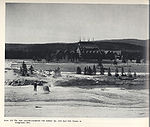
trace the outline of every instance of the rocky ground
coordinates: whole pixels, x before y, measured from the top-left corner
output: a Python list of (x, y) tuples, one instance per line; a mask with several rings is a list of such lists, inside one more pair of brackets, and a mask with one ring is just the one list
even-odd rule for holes
[[(115, 117), (148, 117), (148, 100), (149, 92), (148, 88), (146, 84), (147, 80), (145, 73), (138, 73), (136, 79), (129, 81), (124, 81), (117, 78), (113, 76), (109, 77), (105, 74), (104, 76), (99, 74), (90, 76), (88, 75), (78, 75), (73, 72), (62, 72), (60, 77), (55, 77), (42, 72), (37, 70), (36, 74), (24, 77), (19, 75), (18, 73), (14, 73), (12, 69), (7, 68), (5, 72), (5, 116), (8, 117), (102, 117), (110, 118)], [(32, 83), (35, 81), (42, 81), (44, 85), (38, 85), (37, 91), (32, 90), (34, 89)], [(49, 86), (50, 92), (46, 94), (43, 90), (43, 86)]]

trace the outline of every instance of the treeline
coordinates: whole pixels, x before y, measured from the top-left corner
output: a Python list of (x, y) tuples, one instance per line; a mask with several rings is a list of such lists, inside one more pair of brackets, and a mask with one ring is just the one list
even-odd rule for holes
[(67, 50), (65, 49), (71, 50), (75, 50), (76, 44), (57, 43), (54, 43), (50, 44), (6, 44), (5, 47), (5, 58), (8, 59), (44, 59), (49, 57), (53, 57), (54, 53), (55, 55), (58, 50)]
[[(5, 47), (5, 58), (8, 59), (31, 59), (38, 60), (45, 59), (48, 61), (55, 59), (60, 60), (58, 59), (67, 59), (74, 60), (78, 59), (79, 56), (77, 55), (75, 51), (78, 46), (78, 43), (51, 43), (47, 44), (6, 44)], [(135, 43), (136, 41), (134, 40), (135, 45), (130, 42), (131, 43), (116, 42), (110, 41), (112, 42), (102, 41), (94, 41), (94, 43), (98, 46), (100, 50), (120, 50), (122, 51), (122, 55), (124, 58), (125, 59), (137, 59), (137, 55), (140, 59), (144, 58), (145, 60), (145, 48), (144, 44), (146, 43), (146, 40), (145, 43), (142, 40), (142, 46), (141, 44), (139, 45)], [(114, 55), (111, 51), (109, 54), (105, 54), (103, 51), (102, 57), (105, 59), (106, 58), (114, 59)], [(138, 42), (139, 44), (139, 39)], [(67, 53), (67, 58), (66, 56)], [(64, 57), (65, 55), (65, 58)]]

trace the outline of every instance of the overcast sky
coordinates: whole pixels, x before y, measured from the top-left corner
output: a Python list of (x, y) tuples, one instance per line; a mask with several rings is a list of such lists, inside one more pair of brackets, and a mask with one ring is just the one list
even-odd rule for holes
[(25, 42), (25, 43), (62, 42), (73, 42), (77, 41), (81, 38), (86, 40), (94, 38), (95, 40), (114, 39), (127, 39), (131, 38), (138, 39), (148, 39), (148, 5), (118, 5), (96, 4), (98, 5), (92, 4), (56, 4), (52, 3), (42, 4), (41, 3), (37, 4), (30, 4), (32, 3), (24, 4), (10, 4), (10, 3), (6, 5), (6, 42), (13, 43), (21, 43)]

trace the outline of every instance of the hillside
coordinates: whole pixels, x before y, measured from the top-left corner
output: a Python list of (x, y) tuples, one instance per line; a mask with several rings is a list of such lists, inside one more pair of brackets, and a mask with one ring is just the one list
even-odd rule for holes
[(149, 42), (149, 40), (145, 40), (131, 39), (114, 39), (112, 40), (107, 40), (97, 41), (100, 42), (106, 42), (110, 43), (114, 42), (119, 44), (122, 43), (129, 44), (133, 44), (139, 46), (144, 46), (145, 47), (147, 42)]
[[(52, 53), (56, 53), (57, 50), (75, 50), (77, 48), (78, 44), (77, 42), (73, 43), (56, 43), (38, 44), (10, 44), (6, 43), (5, 48), (6, 58), (12, 59), (15, 58), (20, 58), (20, 54), (22, 59), (22, 57), (29, 59), (27, 58), (33, 58), (33, 56), (38, 56), (43, 58), (43, 57), (45, 58), (48, 54)], [(106, 40), (94, 41), (95, 44), (102, 50), (133, 50), (143, 52), (145, 51), (146, 44), (146, 40), (142, 40), (128, 39), (124, 39), (120, 40)]]

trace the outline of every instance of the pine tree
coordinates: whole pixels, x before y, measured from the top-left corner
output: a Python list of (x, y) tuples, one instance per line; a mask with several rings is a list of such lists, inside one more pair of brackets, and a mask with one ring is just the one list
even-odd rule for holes
[(96, 68), (94, 64), (93, 67), (93, 74), (96, 75)]
[(22, 67), (22, 76), (26, 76), (27, 74), (27, 67), (24, 61), (23, 60)]
[(111, 76), (111, 70), (109, 66), (108, 71), (108, 76)]

